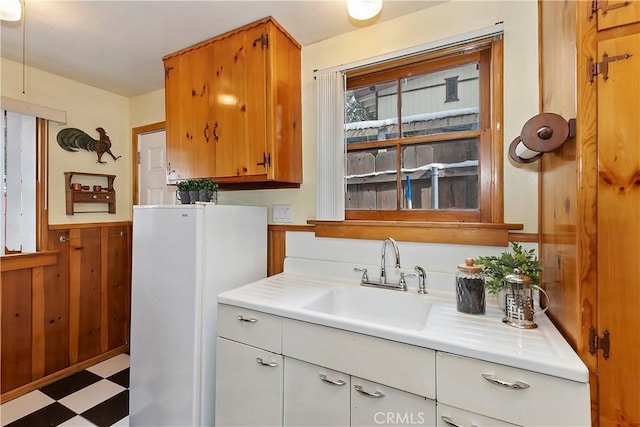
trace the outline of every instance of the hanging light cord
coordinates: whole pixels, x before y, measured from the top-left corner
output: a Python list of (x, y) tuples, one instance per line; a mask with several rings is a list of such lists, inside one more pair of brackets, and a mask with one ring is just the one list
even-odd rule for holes
[(22, 37), (22, 93), (25, 94), (26, 66), (26, 42), (25, 44), (26, 36), (26, 0), (23, 0), (23, 11), (22, 30), (23, 28)]

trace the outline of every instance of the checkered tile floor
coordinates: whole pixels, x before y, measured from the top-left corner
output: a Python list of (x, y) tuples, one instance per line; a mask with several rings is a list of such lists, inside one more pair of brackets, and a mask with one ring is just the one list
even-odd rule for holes
[(74, 427), (94, 426), (104, 427), (111, 426), (129, 426), (128, 408), (129, 394), (129, 355), (121, 354), (75, 374), (1, 405), (0, 410), (0, 419), (2, 427), (76, 426)]

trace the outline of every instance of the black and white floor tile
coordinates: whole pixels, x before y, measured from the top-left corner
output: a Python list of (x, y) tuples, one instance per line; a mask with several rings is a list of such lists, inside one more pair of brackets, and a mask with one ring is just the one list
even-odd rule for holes
[(77, 373), (3, 404), (0, 407), (0, 419), (2, 427), (74, 426), (75, 427), (96, 426), (129, 426), (128, 408), (129, 396), (129, 355), (121, 354)]

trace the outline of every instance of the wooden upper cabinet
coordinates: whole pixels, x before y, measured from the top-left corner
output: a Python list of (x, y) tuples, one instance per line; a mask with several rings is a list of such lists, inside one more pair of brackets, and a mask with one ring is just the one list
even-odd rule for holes
[(597, 29), (602, 30), (616, 27), (638, 22), (640, 22), (640, 2), (636, 0), (629, 1), (621, 0), (597, 0), (595, 1), (584, 2), (585, 7), (593, 8), (593, 16), (597, 15)]
[(297, 187), (302, 182), (300, 45), (270, 17), (261, 20), (167, 56), (164, 60), (167, 77), (165, 86), (166, 98), (167, 155), (170, 169), (176, 171), (169, 177), (175, 179), (212, 177), (224, 188), (262, 188)]

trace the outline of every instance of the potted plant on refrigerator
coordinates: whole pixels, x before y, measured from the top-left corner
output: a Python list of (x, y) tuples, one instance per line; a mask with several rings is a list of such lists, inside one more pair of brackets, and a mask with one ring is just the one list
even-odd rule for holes
[(187, 185), (189, 193), (190, 203), (194, 203), (198, 201), (199, 201), (199, 193), (200, 185), (198, 181), (196, 180), (187, 180)]
[(178, 202), (179, 200), (181, 204), (189, 204), (190, 202), (189, 189), (189, 185), (188, 181), (178, 181), (180, 182), (176, 182), (176, 195)]
[(218, 184), (214, 182), (209, 178), (206, 178), (199, 181), (199, 201), (204, 202), (211, 202), (216, 203), (217, 199), (217, 192)]

